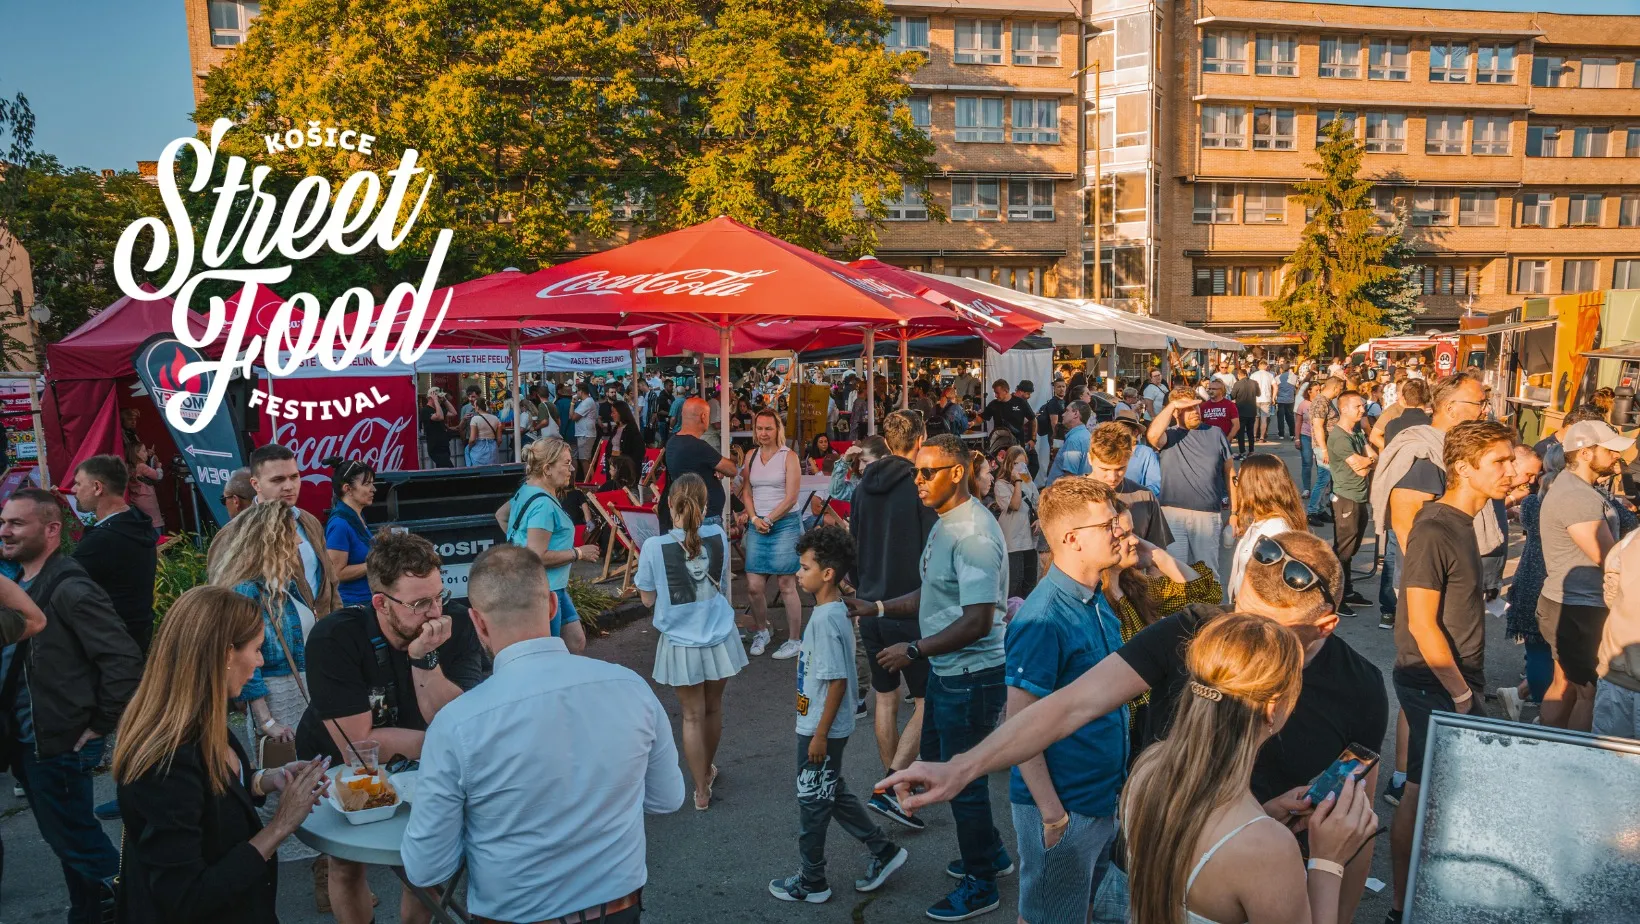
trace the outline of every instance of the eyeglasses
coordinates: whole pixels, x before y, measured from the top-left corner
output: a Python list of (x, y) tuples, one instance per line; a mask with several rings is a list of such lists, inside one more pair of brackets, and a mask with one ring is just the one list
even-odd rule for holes
[(1114, 516), (1110, 519), (1100, 523), (1087, 524), (1083, 526), (1073, 528), (1067, 532), (1075, 532), (1087, 529), (1108, 530), (1112, 533), (1115, 538), (1120, 538), (1122, 534), (1120, 523), (1120, 516)]
[(958, 463), (949, 465), (930, 467), (919, 467), (914, 470), (915, 479), (919, 481), (932, 481), (936, 473), (950, 469), (961, 467)]
[(420, 615), (439, 609), (450, 600), (452, 595), (450, 590), (445, 589), (436, 596), (426, 598), (411, 602), (403, 601), (385, 592), (380, 592), (382, 596), (393, 602), (405, 607), (413, 613)]
[(1326, 583), (1316, 571), (1305, 563), (1293, 557), (1273, 538), (1266, 536), (1258, 538), (1252, 551), (1252, 557), (1258, 564), (1269, 566), (1283, 561), (1282, 580), (1292, 591), (1303, 592), (1317, 587), (1329, 606), (1336, 608), (1336, 603)]

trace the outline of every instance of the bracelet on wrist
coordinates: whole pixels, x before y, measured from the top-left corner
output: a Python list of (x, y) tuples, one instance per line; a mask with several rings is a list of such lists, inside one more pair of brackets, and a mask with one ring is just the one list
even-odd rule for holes
[(1460, 705), (1470, 701), (1473, 697), (1473, 691), (1466, 688), (1461, 695), (1452, 696), (1453, 705)]
[(1057, 821), (1051, 822), (1044, 820), (1043, 825), (1044, 829), (1050, 831), (1063, 829), (1068, 826), (1070, 819), (1068, 812)]
[(1306, 866), (1308, 870), (1326, 873), (1342, 878), (1344, 877), (1345, 869), (1343, 865), (1333, 861), (1312, 857), (1307, 862)]

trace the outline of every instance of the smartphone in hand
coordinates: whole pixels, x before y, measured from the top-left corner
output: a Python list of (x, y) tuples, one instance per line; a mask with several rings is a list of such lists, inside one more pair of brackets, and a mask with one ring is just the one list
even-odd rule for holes
[(1315, 778), (1305, 795), (1313, 809), (1330, 795), (1338, 796), (1347, 780), (1362, 780), (1379, 762), (1380, 756), (1370, 749), (1352, 742), (1328, 768)]

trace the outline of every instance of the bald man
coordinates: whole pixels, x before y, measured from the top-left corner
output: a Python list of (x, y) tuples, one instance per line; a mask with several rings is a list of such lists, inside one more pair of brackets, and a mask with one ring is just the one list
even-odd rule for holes
[[(710, 423), (710, 408), (704, 399), (692, 397), (685, 400), (681, 413), (680, 431), (667, 441), (659, 464), (654, 467), (646, 478), (650, 484), (664, 467), (667, 489), (685, 474), (695, 473), (706, 482), (708, 496), (705, 524), (722, 525), (725, 501), (723, 486), (718, 476), (731, 477), (737, 472), (733, 462), (722, 457), (716, 446), (703, 438)], [(671, 529), (670, 513), (665, 492), (656, 506), (662, 531)]]

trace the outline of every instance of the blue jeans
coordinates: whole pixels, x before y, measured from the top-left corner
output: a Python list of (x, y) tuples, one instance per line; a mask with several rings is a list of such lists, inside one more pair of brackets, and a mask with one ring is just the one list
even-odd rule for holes
[[(1005, 707), (1004, 666), (998, 666), (947, 677), (931, 672), (928, 680), (925, 711), (920, 747), (922, 760), (945, 762), (974, 747), (998, 725)], [(1002, 848), (1000, 835), (993, 823), (988, 776), (983, 775), (968, 784), (951, 802), (961, 856), (966, 874), (991, 883), (995, 878), (995, 859)]]
[(1301, 465), (1301, 476), (1300, 487), (1302, 491), (1310, 491), (1314, 476), (1314, 456), (1311, 435), (1305, 434), (1299, 437), (1299, 446)]
[(119, 871), (119, 854), (93, 814), (94, 803), (92, 771), (99, 765), (107, 739), (95, 738), (78, 751), (48, 758), (36, 758), (33, 744), (22, 745), (19, 777), (42, 837), (60, 860), (70, 901), (69, 924), (97, 924), (101, 919), (101, 902)]
[(1393, 530), (1387, 530), (1384, 539), (1384, 556), (1379, 589), (1379, 603), (1381, 614), (1394, 618), (1397, 605), (1397, 596), (1396, 577), (1399, 567), (1400, 552), (1397, 538)]
[(1330, 470), (1327, 466), (1318, 464), (1316, 480), (1307, 504), (1307, 514), (1317, 514), (1324, 510), (1330, 509), (1330, 501), (1332, 478)]
[(1530, 701), (1540, 703), (1553, 679), (1554, 667), (1552, 648), (1544, 641), (1527, 641), (1524, 646), (1525, 650), (1525, 670)]

